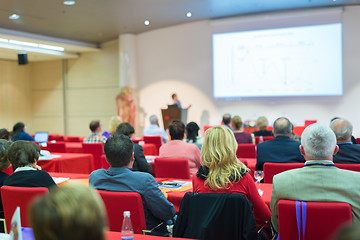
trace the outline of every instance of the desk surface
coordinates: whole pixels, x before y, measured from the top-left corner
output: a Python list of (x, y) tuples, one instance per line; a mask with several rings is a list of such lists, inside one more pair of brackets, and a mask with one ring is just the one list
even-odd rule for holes
[(54, 158), (50, 160), (40, 160), (36, 163), (43, 168), (42, 169), (49, 172), (70, 173), (79, 173), (90, 174), (94, 169), (94, 163), (92, 154), (87, 154), (67, 153), (52, 153), (52, 155), (60, 155), (61, 157)]

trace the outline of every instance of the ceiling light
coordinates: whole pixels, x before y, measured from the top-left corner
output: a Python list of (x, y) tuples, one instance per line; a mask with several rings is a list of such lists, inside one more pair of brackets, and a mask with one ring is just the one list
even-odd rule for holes
[(77, 2), (68, 0), (66, 1), (64, 1), (63, 4), (66, 5), (70, 6), (75, 4)]
[(64, 51), (64, 49), (65, 48), (56, 46), (41, 44), (40, 43), (38, 47), (40, 48), (53, 50), (60, 51)]
[(150, 23), (150, 21), (146, 20), (144, 22), (145, 25), (149, 25)]
[(38, 47), (38, 44), (30, 42), (21, 41), (15, 40), (9, 40), (10, 43), (20, 45), (35, 47)]
[(13, 14), (9, 16), (9, 19), (14, 20), (16, 20), (20, 18), (20, 16), (16, 14)]
[(185, 15), (190, 18), (192, 15), (192, 14), (193, 13), (189, 12)]
[(0, 42), (8, 42), (8, 39), (0, 38)]

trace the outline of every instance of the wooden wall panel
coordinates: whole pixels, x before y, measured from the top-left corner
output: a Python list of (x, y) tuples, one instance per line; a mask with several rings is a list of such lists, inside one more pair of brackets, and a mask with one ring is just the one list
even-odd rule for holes
[(64, 132), (64, 121), (63, 117), (33, 117), (33, 123), (32, 128), (36, 130), (37, 131), (47, 131), (51, 134), (63, 134)]

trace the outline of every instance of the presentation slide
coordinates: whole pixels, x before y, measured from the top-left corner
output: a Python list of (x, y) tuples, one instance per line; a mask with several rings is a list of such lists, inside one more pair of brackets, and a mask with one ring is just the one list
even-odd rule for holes
[(342, 38), (341, 23), (320, 25), (250, 31), (242, 32), (213, 34), (213, 54), (214, 98), (261, 97), (292, 96), (337, 96), (342, 95)]

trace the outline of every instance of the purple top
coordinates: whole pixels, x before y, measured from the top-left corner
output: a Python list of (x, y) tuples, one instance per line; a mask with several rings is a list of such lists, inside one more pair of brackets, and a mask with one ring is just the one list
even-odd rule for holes
[(253, 143), (252, 137), (250, 133), (246, 132), (234, 132), (234, 135), (238, 144), (247, 143)]

